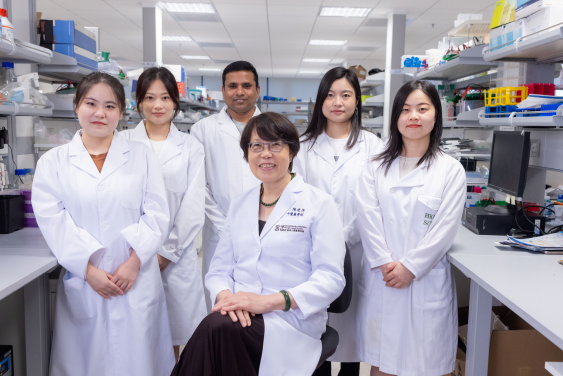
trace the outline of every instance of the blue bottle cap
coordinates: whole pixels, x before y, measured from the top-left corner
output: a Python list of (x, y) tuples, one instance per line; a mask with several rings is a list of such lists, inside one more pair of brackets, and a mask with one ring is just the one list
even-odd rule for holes
[(24, 169), (16, 169), (15, 171), (15, 175), (26, 175), (26, 170)]
[(12, 68), (13, 70), (14, 66), (14, 63), (12, 62), (2, 62), (2, 68)]

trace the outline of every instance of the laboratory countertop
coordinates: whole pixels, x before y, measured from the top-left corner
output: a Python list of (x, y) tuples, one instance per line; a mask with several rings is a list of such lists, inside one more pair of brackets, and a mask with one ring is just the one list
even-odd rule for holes
[(563, 281), (563, 266), (557, 261), (563, 259), (563, 255), (549, 255), (521, 250), (506, 246), (495, 245), (497, 241), (505, 240), (507, 236), (491, 236), (477, 235), (461, 225), (453, 244), (448, 254), (448, 260), (470, 278), (525, 320), (557, 346), (563, 350)]
[(37, 228), (25, 228), (10, 234), (0, 235), (0, 300), (14, 292), (33, 280), (57, 266), (57, 260), (50, 250), (39, 229)]

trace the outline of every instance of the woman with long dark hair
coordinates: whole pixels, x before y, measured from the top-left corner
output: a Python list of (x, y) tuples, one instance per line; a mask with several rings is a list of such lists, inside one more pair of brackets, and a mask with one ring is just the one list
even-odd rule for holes
[(203, 286), (196, 250), (195, 239), (204, 224), (205, 186), (204, 151), (200, 142), (193, 136), (179, 131), (172, 121), (180, 110), (180, 96), (174, 75), (166, 67), (154, 67), (146, 70), (139, 76), (136, 92), (137, 108), (143, 119), (134, 129), (121, 132), (123, 137), (145, 144), (152, 152), (157, 159), (162, 172), (171, 219), (165, 240), (157, 255), (158, 262), (165, 292), (175, 357), (179, 359), (179, 347), (187, 342), (206, 314)]
[(372, 365), (371, 376), (396, 375), (420, 376), (449, 374), (454, 368), (457, 343), (457, 305), (454, 281), (446, 254), (455, 237), (464, 205), (466, 186), (464, 169), (457, 160), (441, 152), (439, 145), (442, 133), (442, 115), (438, 91), (429, 82), (413, 81), (404, 85), (397, 93), (392, 108), (389, 139), (384, 151), (376, 156), (365, 167), (357, 187), (358, 209), (358, 223), (364, 250), (359, 288), (361, 296), (358, 311), (358, 354), (361, 360)]
[(316, 371), (315, 375), (331, 375), (331, 361), (341, 362), (340, 376), (359, 376), (359, 360), (356, 353), (356, 313), (358, 292), (357, 287), (363, 250), (356, 222), (357, 203), (355, 191), (363, 166), (370, 158), (382, 150), (383, 144), (379, 138), (361, 126), (361, 94), (359, 82), (354, 72), (342, 67), (337, 67), (328, 71), (321, 81), (316, 100), (316, 104), (311, 123), (302, 137), (302, 151), (294, 160), (294, 171), (308, 183), (324, 191), (332, 196), (337, 205), (345, 236), (351, 254), (354, 280), (346, 282), (353, 284), (352, 301), (347, 311), (341, 314), (330, 313), (328, 324), (338, 331), (340, 339), (336, 353)]

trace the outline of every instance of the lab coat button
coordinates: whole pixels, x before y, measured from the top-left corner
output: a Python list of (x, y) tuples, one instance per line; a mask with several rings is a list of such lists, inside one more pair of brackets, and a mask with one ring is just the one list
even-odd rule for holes
[(260, 287), (261, 285), (262, 284), (258, 281), (256, 281), (255, 284), (255, 286)]
[(382, 313), (379, 313), (379, 318), (382, 318), (383, 317)]
[(396, 192), (395, 191), (395, 188), (391, 188), (390, 191), (392, 193)]
[(106, 264), (110, 264), (112, 261), (113, 260), (109, 257), (105, 257), (104, 260), (104, 261)]
[(108, 227), (108, 223), (104, 221), (104, 222), (101, 223), (102, 228), (107, 228)]
[(176, 247), (174, 245), (170, 245), (170, 249), (174, 249)]

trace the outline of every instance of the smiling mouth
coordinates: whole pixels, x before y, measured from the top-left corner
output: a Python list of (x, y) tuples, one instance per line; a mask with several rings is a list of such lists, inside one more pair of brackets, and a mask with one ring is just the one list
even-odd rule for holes
[(260, 164), (259, 167), (262, 168), (273, 168), (277, 165), (269, 163), (263, 163), (265, 164)]
[(406, 128), (415, 128), (422, 127), (422, 125), (416, 124), (410, 124), (406, 126), (408, 127)]

